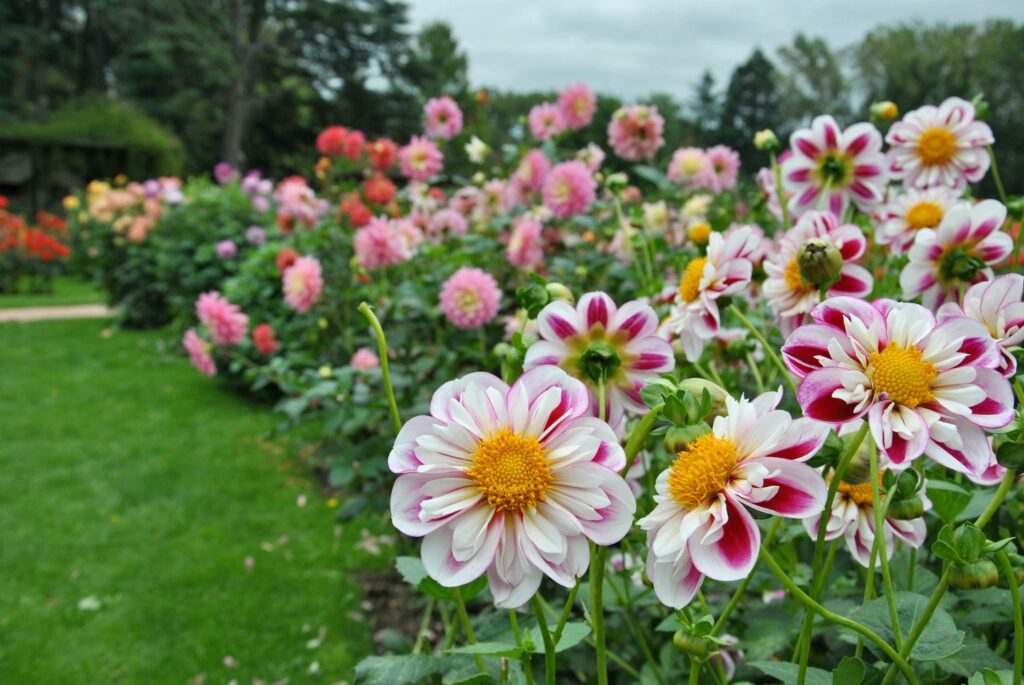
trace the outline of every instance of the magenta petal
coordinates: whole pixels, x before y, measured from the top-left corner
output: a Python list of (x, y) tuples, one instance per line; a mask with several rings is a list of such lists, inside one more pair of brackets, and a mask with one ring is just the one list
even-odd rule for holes
[(714, 543), (700, 544), (701, 535), (696, 534), (691, 537), (687, 547), (694, 565), (705, 575), (714, 579), (724, 581), (740, 580), (750, 574), (756, 561), (761, 541), (760, 533), (749, 512), (726, 492), (724, 505), (728, 519), (722, 529), (722, 537)]
[(763, 488), (778, 487), (778, 491), (771, 498), (757, 502), (744, 498), (745, 504), (752, 508), (790, 518), (804, 518), (820, 513), (824, 505), (827, 493), (827, 487), (819, 471), (805, 464), (784, 459), (764, 458), (760, 457), (753, 460), (769, 469), (774, 475), (764, 480)]
[(798, 401), (807, 417), (830, 424), (842, 424), (862, 416), (864, 412), (855, 412), (855, 406), (833, 396), (834, 391), (842, 387), (841, 376), (845, 371), (836, 367), (829, 367), (815, 370), (805, 377), (798, 388)]

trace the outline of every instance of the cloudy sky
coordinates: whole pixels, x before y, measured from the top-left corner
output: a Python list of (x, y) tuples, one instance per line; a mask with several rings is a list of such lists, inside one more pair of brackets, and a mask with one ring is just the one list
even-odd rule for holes
[(582, 79), (597, 90), (629, 98), (660, 90), (686, 97), (704, 69), (709, 67), (722, 85), (735, 65), (745, 59), (755, 46), (772, 52), (799, 32), (823, 36), (835, 47), (852, 44), (878, 24), (917, 20), (952, 23), (1006, 17), (1024, 21), (1024, 0), (858, 0), (854, 2), (779, 0), (744, 1), (724, 0), (409, 0), (411, 20), (416, 28), (436, 19), (451, 23), (462, 46), (469, 52), (471, 84), (513, 89), (555, 89)]

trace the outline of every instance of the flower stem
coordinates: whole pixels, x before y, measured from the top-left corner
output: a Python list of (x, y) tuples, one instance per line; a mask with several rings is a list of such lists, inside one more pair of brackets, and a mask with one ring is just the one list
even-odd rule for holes
[(547, 685), (555, 685), (555, 645), (550, 634), (547, 621), (538, 595), (536, 593), (531, 600), (531, 606), (537, 619), (545, 650), (545, 681)]
[(435, 600), (433, 597), (428, 597), (423, 616), (420, 626), (418, 630), (412, 654), (419, 654), (421, 650), (426, 631), (429, 627), (430, 621), (433, 611)]
[(521, 660), (524, 674), (527, 685), (533, 685), (534, 681), (532, 667), (531, 663), (532, 655), (530, 651), (525, 649), (515, 609), (509, 609), (509, 618), (517, 647), (523, 650), (523, 654)]
[(590, 574), (590, 610), (596, 657), (597, 681), (599, 685), (607, 685), (608, 681), (606, 653), (606, 641), (603, 608), (603, 594), (605, 559), (605, 548), (592, 544), (591, 549)]
[(884, 530), (886, 510), (895, 490), (888, 491), (884, 506), (881, 500), (879, 484), (879, 469), (877, 447), (874, 440), (870, 440), (869, 447), (870, 476), (872, 485), (872, 507), (874, 516), (876, 541), (881, 540), (878, 544), (880, 561), (886, 598), (894, 635), (894, 642), (897, 649), (901, 649), (903, 638), (895, 601), (895, 594), (888, 562), (888, 553), (884, 538)]
[(738, 308), (734, 305), (730, 305), (729, 309), (751, 333), (762, 346), (769, 357), (781, 372), (795, 398), (797, 397), (797, 386), (792, 376), (781, 360), (762, 334)]
[[(453, 588), (453, 595), (459, 617), (464, 629), (468, 643), (472, 645), (477, 643), (474, 631), (471, 625), (464, 601), (459, 587)], [(480, 673), (486, 675), (487, 671), (482, 658), (480, 654), (474, 654), (474, 660)]]
[(663, 410), (664, 405), (657, 405), (648, 412), (640, 421), (634, 429), (624, 448), (626, 459), (626, 465), (619, 474), (624, 477), (633, 465), (648, 436), (653, 428), (658, 417)]
[(571, 590), (553, 634), (553, 642), (557, 645), (573, 608), (580, 588), (580, 582), (578, 577), (575, 584)]
[(1022, 613), (1021, 599), (1015, 571), (1005, 551), (998, 551), (997, 556), (997, 561), (1000, 566), (1008, 584), (1013, 607), (1014, 629), (1014, 652), (1013, 685), (1021, 685), (1022, 675), (1024, 668), (1024, 617)]
[(358, 310), (368, 321), (376, 336), (383, 380), (391, 416), (396, 433), (401, 430), (402, 424), (390, 375), (387, 344), (384, 332), (378, 319), (369, 304), (364, 301), (359, 305)]
[(688, 682), (689, 685), (699, 685), (701, 668), (702, 664), (696, 657), (690, 656), (690, 670)]
[(993, 177), (1001, 202), (1005, 205), (1007, 202), (1007, 198), (1001, 177), (998, 167), (994, 150), (991, 145), (987, 145), (986, 148), (990, 157)]
[(782, 181), (783, 180), (781, 168), (777, 161), (776, 155), (773, 151), (770, 155), (771, 166), (774, 173), (776, 188), (776, 193), (780, 205), (782, 217), (783, 231), (788, 230), (789, 224), (788, 208)]
[[(755, 562), (755, 565), (748, 576), (742, 580), (725, 607), (712, 628), (710, 634), (712, 636), (718, 635), (724, 627), (730, 615), (738, 604), (742, 597), (753, 576), (756, 564), (760, 559)], [(764, 538), (762, 543), (762, 547), (768, 547), (772, 541), (783, 519), (776, 517)]]
[(757, 389), (759, 394), (763, 394), (765, 391), (763, 380), (758, 366), (751, 354), (748, 350), (745, 356), (749, 367), (754, 377)]

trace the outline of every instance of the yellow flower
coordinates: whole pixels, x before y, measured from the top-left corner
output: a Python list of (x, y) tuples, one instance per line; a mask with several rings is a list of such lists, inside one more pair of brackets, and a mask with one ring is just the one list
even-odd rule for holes
[(128, 180), (127, 176), (123, 173), (115, 176), (114, 179), (114, 184), (117, 186), (123, 186), (127, 184)]
[(712, 230), (709, 224), (705, 222), (699, 222), (690, 225), (687, 232), (690, 240), (698, 246), (702, 246), (707, 244)]
[(64, 209), (70, 212), (78, 209), (80, 205), (80, 202), (77, 196), (69, 195), (63, 198), (63, 205)]
[(894, 103), (890, 101), (882, 101), (872, 104), (871, 109), (872, 114), (884, 121), (890, 121), (896, 118), (899, 113), (898, 106)]

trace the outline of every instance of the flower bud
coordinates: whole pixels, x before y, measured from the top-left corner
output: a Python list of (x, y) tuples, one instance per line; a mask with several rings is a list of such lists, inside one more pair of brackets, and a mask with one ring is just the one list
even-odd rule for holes
[(813, 285), (819, 289), (825, 290), (838, 280), (843, 264), (842, 255), (837, 247), (830, 240), (821, 238), (812, 238), (804, 241), (798, 252), (797, 259), (801, 278), (806, 282)]
[(673, 637), (673, 643), (679, 650), (692, 656), (700, 658), (706, 656), (708, 652), (708, 640), (704, 637), (689, 635), (680, 630), (675, 633)]
[(705, 390), (709, 393), (711, 404), (711, 411), (708, 418), (713, 418), (717, 416), (724, 416), (726, 412), (725, 409), (726, 400), (729, 395), (725, 389), (718, 385), (712, 382), (702, 378), (687, 378), (679, 383), (679, 389), (690, 392), (699, 399)]
[(754, 145), (759, 150), (767, 152), (777, 152), (781, 147), (779, 139), (773, 130), (769, 129), (764, 129), (755, 133), (754, 140)]
[(950, 583), (953, 587), (964, 590), (971, 589), (984, 589), (994, 586), (998, 581), (999, 573), (994, 563), (987, 559), (980, 559), (974, 562), (966, 564), (954, 564), (951, 570)]
[(571, 304), (574, 303), (574, 296), (571, 290), (563, 284), (556, 282), (550, 282), (544, 287), (551, 300), (561, 300)]
[(622, 361), (617, 351), (609, 344), (602, 340), (594, 340), (584, 349), (579, 358), (579, 365), (585, 376), (596, 383), (600, 383), (612, 377), (621, 365)]
[(324, 365), (318, 368), (318, 375), (322, 378), (326, 379), (331, 377), (333, 374), (333, 370), (331, 366), (327, 365)]
[(899, 115), (899, 110), (896, 104), (890, 101), (880, 101), (872, 104), (870, 108), (870, 112), (873, 117), (883, 121), (891, 121)]
[(628, 185), (629, 180), (627, 175), (621, 172), (617, 172), (608, 175), (605, 181), (606, 186), (610, 191), (615, 192), (622, 190)]
[(691, 242), (699, 246), (703, 246), (708, 243), (712, 230), (710, 225), (706, 222), (697, 222), (688, 227), (687, 231), (687, 235)]
[(960, 526), (954, 531), (952, 539), (954, 548), (962, 560), (969, 563), (980, 559), (987, 541), (985, 534), (976, 525), (969, 523), (965, 523)]
[(888, 517), (898, 520), (910, 520), (918, 518), (924, 515), (924, 504), (922, 499), (916, 495), (901, 499), (893, 499), (889, 504), (887, 512)]
[(975, 118), (984, 121), (990, 119), (991, 115), (990, 107), (984, 97), (984, 93), (979, 93), (971, 100), (975, 108)]

